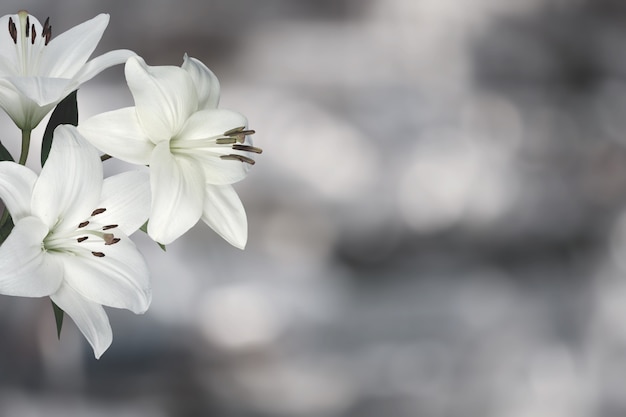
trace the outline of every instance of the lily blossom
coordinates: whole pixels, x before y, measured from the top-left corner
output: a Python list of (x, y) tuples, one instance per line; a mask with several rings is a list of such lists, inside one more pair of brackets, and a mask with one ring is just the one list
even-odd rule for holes
[(168, 66), (149, 66), (139, 57), (130, 57), (125, 66), (125, 75), (136, 106), (97, 115), (79, 124), (79, 131), (100, 150), (123, 161), (150, 166), (152, 201), (148, 232), (151, 238), (163, 244), (169, 244), (187, 231), (201, 219), (232, 245), (244, 249), (247, 239), (247, 219), (242, 203), (231, 185), (245, 177), (250, 166), (254, 164), (253, 154), (263, 152), (252, 145), (249, 136), (255, 132), (247, 129), (247, 119), (237, 112), (217, 108), (220, 89), (216, 76), (200, 61), (185, 55), (182, 67)]
[(136, 313), (145, 313), (151, 301), (151, 293), (148, 269), (144, 259), (128, 236), (138, 229), (147, 219), (150, 205), (149, 180), (146, 172), (132, 171), (116, 175), (103, 180), (102, 165), (97, 150), (84, 139), (73, 126), (61, 125), (54, 131), (54, 140), (48, 159), (39, 176), (28, 168), (13, 162), (0, 162), (0, 196), (13, 219), (15, 226), (0, 249), (0, 294), (28, 297), (48, 297), (71, 317), (91, 345), (97, 359), (112, 343), (112, 332), (108, 318), (102, 306), (128, 309)]
[(104, 54), (87, 62), (100, 40), (109, 22), (109, 15), (101, 14), (53, 38), (51, 25), (48, 18), (43, 25), (33, 16), (23, 10), (16, 14), (0, 17), (0, 28), (8, 28), (5, 33), (0, 32), (0, 105), (21, 130), (32, 130), (55, 105), (82, 84), (109, 67), (123, 63), (135, 53), (128, 50), (115, 50)]

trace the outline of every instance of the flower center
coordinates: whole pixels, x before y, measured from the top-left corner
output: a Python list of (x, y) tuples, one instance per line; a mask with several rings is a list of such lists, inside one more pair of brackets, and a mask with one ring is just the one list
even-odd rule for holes
[(103, 246), (113, 245), (117, 243), (121, 240), (108, 230), (117, 228), (118, 224), (112, 224), (99, 227), (88, 227), (91, 223), (90, 219), (106, 211), (106, 208), (99, 208), (93, 211), (89, 219), (78, 224), (76, 229), (61, 232), (54, 229), (43, 239), (43, 247), (45, 251), (77, 255), (87, 252), (94, 256), (99, 258), (104, 257)]
[(194, 154), (199, 148), (206, 152), (213, 153), (215, 157), (225, 160), (231, 160), (238, 161), (252, 165), (255, 165), (255, 160), (247, 156), (237, 153), (224, 154), (224, 149), (229, 148), (233, 150), (258, 154), (262, 154), (262, 149), (260, 148), (245, 144), (245, 137), (254, 134), (255, 130), (247, 130), (243, 127), (239, 127), (230, 130), (220, 135), (204, 139), (192, 140), (177, 140), (173, 139), (170, 143), (170, 150), (174, 153), (181, 153)]
[(23, 10), (18, 12), (18, 25), (13, 21), (12, 17), (9, 18), (8, 31), (16, 47), (16, 51), (21, 68), (18, 69), (21, 75), (28, 75), (37, 74), (38, 63), (43, 47), (49, 44), (52, 34), (48, 18), (46, 19), (41, 34), (37, 34), (37, 26), (30, 21), (30, 15)]

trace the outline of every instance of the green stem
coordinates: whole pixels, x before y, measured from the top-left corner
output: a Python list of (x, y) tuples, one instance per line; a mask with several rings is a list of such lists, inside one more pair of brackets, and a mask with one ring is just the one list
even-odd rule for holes
[(28, 156), (30, 144), (31, 134), (31, 130), (22, 130), (22, 142), (21, 153), (19, 161), (20, 166), (21, 165), (25, 165)]

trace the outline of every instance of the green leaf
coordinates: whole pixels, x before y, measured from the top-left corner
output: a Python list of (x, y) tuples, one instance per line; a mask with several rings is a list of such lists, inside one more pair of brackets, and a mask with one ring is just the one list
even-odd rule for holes
[[(146, 221), (140, 228), (140, 230), (147, 234), (148, 221)], [(165, 245), (158, 242), (156, 242), (163, 251), (166, 252), (166, 247)]]
[(57, 335), (60, 340), (60, 336), (64, 317), (64, 311), (59, 307), (51, 300), (52, 305), (54, 313), (57, 330)]
[(12, 219), (6, 210), (6, 206), (5, 209), (5, 214), (4, 212), (0, 221), (1, 222), (2, 222), (0, 226), (0, 244), (4, 242), (9, 235), (12, 230), (14, 226)]
[(47, 125), (43, 136), (41, 152), (41, 162), (42, 168), (47, 159), (52, 145), (54, 128), (62, 124), (70, 124), (76, 126), (78, 125), (77, 89), (75, 90), (60, 102), (58, 104), (52, 114)]
[(9, 152), (0, 141), (0, 161), (11, 161), (15, 162), (14, 158), (12, 156)]

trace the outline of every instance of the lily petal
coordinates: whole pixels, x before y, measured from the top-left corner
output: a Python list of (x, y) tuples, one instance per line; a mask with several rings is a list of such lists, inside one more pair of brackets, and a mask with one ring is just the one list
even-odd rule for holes
[(93, 18), (74, 27), (52, 39), (46, 47), (42, 49), (42, 55), (40, 59), (40, 68), (42, 71), (41, 75), (54, 78), (59, 77), (73, 78), (83, 66), (95, 49), (101, 38), (109, 22), (109, 14), (101, 14)]
[(98, 205), (99, 208), (106, 208), (106, 211), (93, 217), (94, 221), (104, 226), (110, 224), (118, 224), (121, 231), (128, 235), (133, 233), (146, 222), (149, 216), (151, 201), (150, 180), (148, 172), (142, 171), (129, 171), (105, 179), (102, 190), (102, 199)]
[(48, 232), (48, 227), (35, 217), (26, 217), (16, 222), (12, 231), (0, 248), (0, 294), (28, 297), (39, 297), (49, 295), (57, 290), (61, 284), (63, 277), (63, 269), (53, 256), (47, 254), (43, 251), (42, 244), (44, 238)]
[(198, 60), (185, 54), (183, 63), (181, 68), (188, 72), (194, 82), (198, 96), (198, 110), (209, 109), (214, 109), (218, 107), (220, 95), (220, 84), (218, 79), (214, 73), (204, 64)]
[(9, 116), (20, 129), (31, 129), (38, 124), (57, 103), (53, 103), (48, 105), (42, 106), (37, 105), (33, 100), (19, 93), (16, 87), (10, 81), (5, 78), (0, 78), (0, 106)]
[(141, 57), (131, 57), (125, 64), (125, 73), (128, 85), (134, 98), (139, 120), (148, 137), (155, 143), (168, 140), (177, 134), (182, 127), (185, 121), (197, 108), (197, 95), (193, 81), (187, 72), (178, 67), (168, 66), (148, 66)]
[(146, 135), (140, 124), (134, 107), (129, 107), (96, 115), (79, 124), (78, 129), (81, 134), (98, 149), (121, 160), (135, 164), (148, 165), (154, 145)]
[(108, 348), (112, 342), (112, 332), (108, 317), (102, 306), (86, 299), (74, 290), (68, 285), (64, 283), (54, 294), (50, 295), (51, 300), (71, 317), (92, 347), (94, 354), (97, 360)]
[(247, 242), (248, 227), (246, 214), (242, 203), (233, 187), (229, 185), (224, 185), (218, 186), (210, 184), (206, 186), (202, 220), (223, 238), (232, 245), (240, 249), (244, 249)]
[[(3, 32), (0, 38), (0, 55), (2, 64), (0, 64), (0, 73), (3, 76), (15, 74), (19, 71), (20, 64), (18, 61), (18, 54), (16, 54), (16, 45), (10, 35), (9, 37), (7, 32)], [(17, 24), (19, 24), (19, 18), (17, 14), (10, 15), (5, 15), (0, 18), (0, 27), (4, 31), (9, 25), (9, 19), (11, 19)]]
[(196, 224), (202, 213), (203, 199), (205, 183), (202, 168), (196, 161), (190, 158), (174, 157), (170, 152), (169, 143), (163, 142), (158, 144), (153, 152), (150, 165), (151, 176), (152, 208), (148, 225), (148, 233), (153, 240), (163, 244), (169, 244), (187, 231)]
[[(112, 307), (129, 309), (135, 313), (144, 313), (148, 308), (151, 301), (151, 292), (148, 268), (144, 259), (130, 238), (120, 231), (116, 231), (115, 236), (120, 239), (117, 243), (110, 245), (99, 243), (92, 244), (94, 251), (105, 253), (104, 257), (97, 257), (89, 255), (58, 255), (64, 264), (65, 272), (65, 282), (82, 296), (96, 303)], [(90, 247), (89, 240), (81, 244)]]
[(136, 55), (136, 53), (129, 50), (121, 49), (108, 52), (93, 59), (86, 63), (74, 77), (74, 80), (77, 85), (89, 80), (104, 70), (115, 65), (124, 63), (131, 57)]
[(31, 170), (14, 162), (4, 161), (0, 163), (0, 197), (11, 214), (14, 223), (31, 214), (31, 198), (34, 185), (37, 179), (37, 175)]
[(55, 129), (53, 143), (47, 160), (34, 187), (31, 206), (32, 213), (39, 217), (50, 227), (63, 228), (63, 224), (74, 228), (88, 217), (100, 198), (102, 183), (102, 165), (98, 154), (95, 148), (82, 138), (74, 126), (66, 125), (60, 125)]
[(7, 77), (6, 80), (14, 86), (17, 92), (34, 101), (39, 106), (58, 103), (60, 101), (72, 91), (72, 86), (79, 86), (70, 79), (64, 78), (53, 78), (33, 76), (29, 77), (16, 76), (14, 77)]

